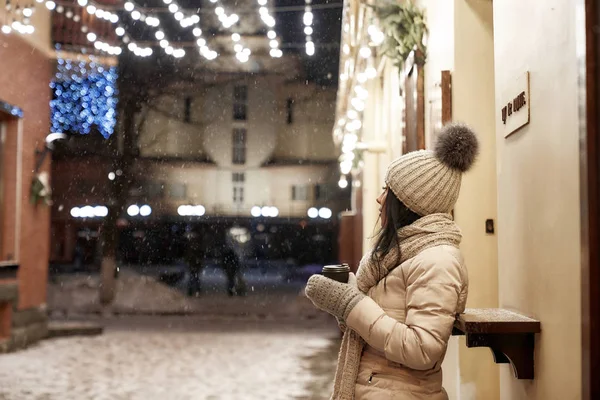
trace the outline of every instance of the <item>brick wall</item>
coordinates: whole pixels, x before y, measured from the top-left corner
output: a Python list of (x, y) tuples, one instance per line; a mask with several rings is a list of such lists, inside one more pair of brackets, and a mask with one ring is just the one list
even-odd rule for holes
[[(19, 296), (18, 309), (37, 307), (46, 303), (46, 290), (49, 249), (49, 232), (50, 208), (43, 205), (34, 206), (30, 204), (29, 189), (35, 163), (35, 148), (42, 148), (45, 136), (49, 133), (49, 108), (50, 92), (49, 85), (53, 70), (53, 62), (45, 55), (14, 34), (8, 35), (0, 35), (0, 100), (21, 108), (24, 112), (23, 125), (22, 176), (21, 206), (20, 268), (18, 274)], [(15, 217), (14, 184), (5, 189), (7, 193), (4, 213), (7, 217), (1, 226), (6, 241), (14, 240), (14, 229)], [(7, 139), (7, 145), (4, 151), (8, 158), (16, 153), (16, 140)], [(16, 162), (6, 159), (6, 176), (16, 176)], [(8, 135), (16, 134), (16, 123), (9, 123)], [(49, 171), (49, 156), (42, 170)]]

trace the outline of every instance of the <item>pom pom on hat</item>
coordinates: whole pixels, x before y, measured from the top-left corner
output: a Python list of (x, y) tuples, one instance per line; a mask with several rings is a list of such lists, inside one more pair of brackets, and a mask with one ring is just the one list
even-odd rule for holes
[(479, 145), (478, 140), (474, 132), (466, 125), (459, 123), (452, 123), (445, 126), (438, 135), (434, 151), (435, 157), (441, 162), (450, 168), (457, 170), (461, 172), (465, 172), (471, 168), (479, 152)]
[(421, 216), (437, 213), (449, 213), (454, 207), (459, 195), (462, 177), (462, 173), (468, 170), (473, 164), (478, 154), (479, 146), (475, 133), (464, 124), (451, 123), (445, 126), (439, 134), (433, 151), (424, 150), (408, 153), (393, 161), (388, 168), (385, 181), (396, 197), (410, 209)]

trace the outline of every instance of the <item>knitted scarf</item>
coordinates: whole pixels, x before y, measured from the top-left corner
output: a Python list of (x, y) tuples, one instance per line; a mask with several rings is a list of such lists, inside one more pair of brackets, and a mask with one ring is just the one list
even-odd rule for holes
[[(401, 257), (399, 258), (400, 264), (414, 257), (419, 253), (428, 248), (441, 245), (459, 246), (462, 236), (460, 230), (449, 214), (431, 214), (416, 221), (412, 224), (398, 230)], [(366, 342), (352, 329), (346, 328), (343, 337), (338, 359), (338, 364), (335, 376), (334, 390), (331, 400), (353, 400), (362, 352)], [(399, 266), (398, 261), (398, 249), (394, 248), (389, 252), (379, 259), (379, 265), (372, 260), (372, 250), (362, 258), (357, 273), (357, 283), (360, 290), (366, 294), (383, 279), (395, 268)]]

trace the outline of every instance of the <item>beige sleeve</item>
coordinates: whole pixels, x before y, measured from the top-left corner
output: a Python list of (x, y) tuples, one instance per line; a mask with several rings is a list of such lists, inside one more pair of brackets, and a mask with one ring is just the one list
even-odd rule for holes
[(430, 253), (427, 259), (416, 257), (407, 270), (406, 279), (407, 288), (406, 297), (406, 322), (402, 323), (388, 316), (385, 312), (375, 301), (368, 297), (360, 301), (347, 318), (347, 326), (356, 331), (371, 346), (385, 353), (387, 359), (417, 370), (427, 370), (433, 368), (442, 357), (450, 337), (458, 306), (459, 293), (462, 291), (461, 268), (457, 260), (450, 255), (432, 258)]

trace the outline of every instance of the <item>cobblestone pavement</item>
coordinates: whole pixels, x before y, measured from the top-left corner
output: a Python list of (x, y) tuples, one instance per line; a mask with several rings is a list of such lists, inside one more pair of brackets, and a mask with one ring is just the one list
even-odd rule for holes
[(96, 337), (81, 337), (46, 340), (26, 350), (0, 356), (0, 400), (7, 400), (177, 400), (196, 399), (217, 400), (240, 399), (327, 399), (333, 377), (336, 347), (336, 331), (330, 326), (314, 325), (283, 325), (277, 322), (232, 320), (211, 321), (192, 317), (123, 317), (109, 320), (104, 334)]

